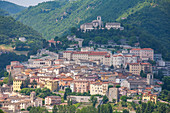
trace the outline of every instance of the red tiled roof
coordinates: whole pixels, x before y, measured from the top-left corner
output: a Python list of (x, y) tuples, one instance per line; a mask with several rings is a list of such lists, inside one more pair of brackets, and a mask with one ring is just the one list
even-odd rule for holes
[(150, 48), (141, 48), (143, 49), (138, 48), (134, 48), (130, 50), (154, 50)]
[(14, 68), (23, 68), (25, 66), (21, 65), (17, 65), (19, 66), (14, 66)]
[(56, 43), (56, 41), (52, 40), (48, 40), (49, 43)]
[(64, 51), (64, 53), (72, 53), (74, 51)]

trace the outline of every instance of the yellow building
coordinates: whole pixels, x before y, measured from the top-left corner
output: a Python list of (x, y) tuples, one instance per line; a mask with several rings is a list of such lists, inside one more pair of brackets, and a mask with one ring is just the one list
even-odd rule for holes
[(100, 95), (106, 95), (106, 94), (108, 90), (108, 82), (94, 82), (90, 83), (90, 94), (93, 95), (99, 94)]
[(152, 94), (148, 93), (144, 93), (142, 97), (142, 99), (144, 102), (151, 101), (155, 103), (157, 103), (157, 95)]
[(20, 88), (22, 83), (24, 80), (22, 79), (14, 79), (13, 82), (13, 91), (20, 91), (22, 89)]
[(45, 82), (45, 86), (43, 86), (51, 90), (52, 91), (58, 90), (58, 81), (52, 80), (48, 80)]

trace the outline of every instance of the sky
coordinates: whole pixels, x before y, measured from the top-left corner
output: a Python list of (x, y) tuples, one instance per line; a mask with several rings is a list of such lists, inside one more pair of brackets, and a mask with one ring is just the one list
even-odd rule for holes
[(39, 3), (41, 3), (47, 1), (53, 1), (51, 0), (5, 0), (3, 1), (8, 1), (14, 3), (18, 5), (25, 6), (25, 7), (34, 6), (38, 4)]

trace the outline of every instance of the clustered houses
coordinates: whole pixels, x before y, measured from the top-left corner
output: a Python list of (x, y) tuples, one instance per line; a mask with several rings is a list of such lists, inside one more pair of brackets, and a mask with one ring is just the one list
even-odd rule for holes
[(27, 109), (27, 107), (32, 106), (39, 107), (37, 106), (42, 106), (42, 100), (41, 98), (37, 98), (36, 95), (36, 93), (35, 92), (31, 92), (30, 96), (22, 96), (16, 94), (18, 93), (14, 93), (8, 92), (10, 93), (2, 94), (1, 92), (0, 99), (1, 100), (0, 103), (2, 106), (1, 108), (6, 112), (13, 113), (19, 112), (22, 109)]
[[(156, 86), (153, 78), (152, 65), (143, 60), (144, 57), (134, 53), (117, 53), (113, 54), (109, 52), (97, 51), (92, 50), (88, 47), (87, 50), (79, 51), (64, 51), (60, 58), (58, 54), (43, 50), (38, 51), (37, 56), (32, 56), (28, 63), (21, 63), (17, 61), (12, 61), (10, 65), (6, 66), (7, 71), (13, 76), (13, 84), (11, 89), (10, 86), (0, 87), (0, 91), (4, 94), (4, 92), (17, 92), (21, 90), (22, 83), (26, 80), (30, 80), (30, 84), (36, 82), (34, 86), (29, 85), (28, 87), (39, 88), (49, 88), (52, 92), (63, 91), (67, 88), (71, 88), (72, 92), (81, 93), (85, 93), (90, 92), (91, 95), (106, 95), (111, 102), (114, 98), (118, 103), (120, 95), (125, 95), (131, 97), (138, 94), (142, 94), (144, 92), (150, 95), (158, 95), (161, 89), (157, 84)], [(24, 97), (27, 104), (24, 103), (21, 95), (16, 94), (19, 100), (15, 100), (15, 107), (11, 96), (9, 95), (4, 95), (0, 97), (3, 101), (3, 108), (6, 109), (16, 111), (16, 110), (25, 109), (29, 106), (42, 106), (42, 99), (36, 97), (33, 91), (29, 97)], [(57, 104), (61, 104), (61, 97), (55, 96), (47, 96), (45, 99), (45, 105), (48, 106)], [(80, 101), (86, 102), (89, 97), (69, 96), (72, 100), (79, 102)], [(152, 100), (155, 102), (158, 99), (153, 96), (147, 98), (143, 96), (143, 101)], [(139, 76), (142, 69), (147, 75), (146, 79)], [(129, 70), (125, 69), (128, 64)], [(147, 55), (149, 60), (151, 55)], [(120, 88), (116, 87), (118, 85), (122, 86)], [(112, 88), (108, 88), (111, 84)], [(152, 54), (152, 52), (150, 53), (148, 52), (147, 54)], [(11, 99), (9, 102), (7, 98)], [(146, 50), (152, 50), (150, 49), (143, 49)], [(113, 70), (111, 68), (113, 64)], [(34, 98), (32, 100), (29, 98)]]

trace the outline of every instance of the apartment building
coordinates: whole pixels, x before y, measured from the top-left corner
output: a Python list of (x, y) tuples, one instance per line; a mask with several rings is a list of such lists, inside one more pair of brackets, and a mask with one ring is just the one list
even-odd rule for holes
[(45, 105), (52, 105), (61, 104), (61, 97), (59, 96), (47, 96), (45, 99)]
[(13, 82), (13, 91), (20, 91), (21, 90), (20, 86), (21, 88), (22, 81), (23, 83), (25, 79), (14, 79)]
[(154, 50), (150, 48), (145, 48), (141, 49), (139, 48), (137, 49), (131, 49), (130, 52), (131, 53), (135, 54), (137, 56), (142, 60), (150, 60), (148, 59), (153, 60), (154, 60)]
[(151, 101), (155, 103), (157, 103), (157, 95), (153, 94), (152, 94), (149, 92), (145, 93), (143, 93), (142, 97), (142, 101), (147, 102), (147, 101)]
[(71, 83), (71, 88), (72, 92), (78, 92), (82, 93), (87, 92), (90, 90), (90, 85), (89, 81), (85, 80), (74, 80), (72, 84)]
[(43, 86), (51, 90), (52, 91), (58, 90), (58, 81), (54, 80), (48, 80), (45, 82), (45, 86)]
[(117, 53), (119, 54), (114, 54), (112, 57), (112, 65), (115, 67), (120, 67), (121, 65), (125, 67), (127, 65), (125, 64), (132, 63), (137, 63), (137, 56), (133, 54), (121, 53)]
[(111, 55), (107, 52), (92, 51), (88, 51), (84, 52), (84, 51), (82, 52), (78, 51), (80, 52), (76, 51), (77, 52), (73, 51), (65, 51), (63, 54), (63, 58), (66, 58), (68, 60), (81, 60), (79, 59), (84, 60), (89, 60), (94, 61), (98, 60), (105, 65), (111, 65), (110, 62), (111, 62), (110, 57)]
[(141, 70), (143, 70), (144, 73), (152, 73), (152, 65), (149, 63), (132, 63), (130, 64), (129, 65), (129, 72), (136, 75), (140, 75)]
[(108, 90), (108, 82), (94, 82), (90, 83), (90, 94), (93, 95), (99, 94), (100, 95), (106, 95), (106, 94)]

